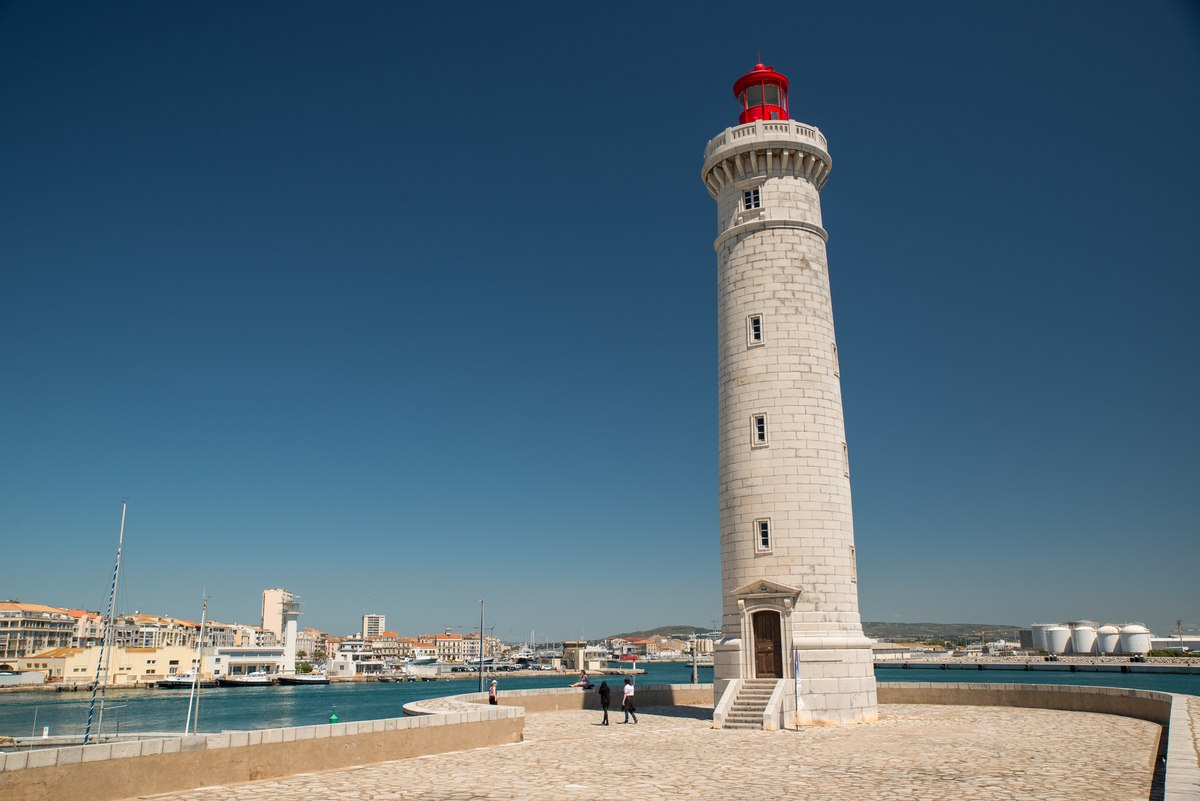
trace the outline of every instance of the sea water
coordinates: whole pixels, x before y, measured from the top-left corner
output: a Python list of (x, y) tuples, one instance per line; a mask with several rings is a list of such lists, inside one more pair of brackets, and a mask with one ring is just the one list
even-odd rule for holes
[[(342, 722), (403, 716), (403, 704), (426, 698), (479, 691), (479, 680), (475, 675), (449, 681), (401, 683), (335, 683), (327, 685), (210, 688), (200, 691), (199, 731), (212, 732), (311, 725), (328, 722), (334, 710)], [(875, 672), (879, 681), (1059, 684), (1118, 687), (1200, 695), (1200, 675), (1179, 674), (1035, 672), (998, 670), (975, 670), (885, 669)], [(0, 694), (0, 736), (22, 737), (41, 734), (43, 726), (49, 726), (51, 736), (83, 736), (91, 692), (28, 692)], [(142, 732), (182, 733), (187, 713), (189, 691), (145, 689), (109, 691), (104, 707), (103, 728), (104, 734)], [(647, 672), (634, 678), (637, 684), (690, 683), (692, 666), (686, 663), (639, 663)], [(500, 690), (565, 687), (577, 679), (575, 674), (548, 673), (544, 676), (520, 678), (497, 675)], [(605, 679), (614, 687), (624, 682), (622, 676), (593, 676), (594, 683)], [(700, 668), (699, 678), (702, 683), (712, 682), (712, 668)]]

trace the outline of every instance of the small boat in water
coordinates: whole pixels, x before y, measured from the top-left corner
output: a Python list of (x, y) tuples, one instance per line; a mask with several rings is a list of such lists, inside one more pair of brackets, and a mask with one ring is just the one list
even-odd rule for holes
[[(155, 687), (159, 689), (181, 689), (188, 690), (192, 689), (194, 679), (193, 674), (187, 673), (165, 677), (155, 682)], [(195, 680), (195, 687), (200, 688), (210, 688), (218, 686), (217, 680), (200, 680)]]
[(249, 673), (224, 676), (217, 678), (218, 684), (223, 687), (236, 686), (268, 686), (274, 684), (275, 679), (271, 674), (261, 671), (254, 671)]
[(331, 682), (326, 673), (315, 671), (307, 674), (297, 673), (277, 676), (277, 683), (281, 685), (326, 685)]

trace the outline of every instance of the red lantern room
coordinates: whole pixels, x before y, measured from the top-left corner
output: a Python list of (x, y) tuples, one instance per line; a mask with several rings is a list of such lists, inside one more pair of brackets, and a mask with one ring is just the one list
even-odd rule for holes
[(759, 120), (789, 120), (787, 101), (788, 78), (771, 67), (758, 63), (752, 71), (739, 78), (733, 86), (733, 91), (742, 107), (742, 111), (739, 117), (739, 125)]

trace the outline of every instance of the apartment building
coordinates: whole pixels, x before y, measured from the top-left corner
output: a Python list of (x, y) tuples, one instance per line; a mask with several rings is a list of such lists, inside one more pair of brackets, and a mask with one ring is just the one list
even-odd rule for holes
[(379, 636), (386, 630), (386, 619), (385, 615), (373, 613), (363, 614), (361, 621), (361, 635), (364, 640), (369, 640)]
[[(193, 649), (179, 646), (160, 648), (112, 648), (108, 657), (108, 685), (113, 686), (144, 686), (167, 676), (186, 673), (192, 669), (195, 653)], [(21, 671), (36, 671), (44, 673), (48, 682), (60, 682), (68, 686), (90, 684), (95, 680), (101, 649), (98, 645), (87, 648), (56, 648), (22, 658), (18, 663)]]
[(29, 604), (11, 600), (0, 602), (0, 670), (3, 664), (8, 664), (10, 669), (16, 669), (10, 661), (32, 654), (70, 646), (76, 630), (76, 621), (64, 609), (37, 604)]

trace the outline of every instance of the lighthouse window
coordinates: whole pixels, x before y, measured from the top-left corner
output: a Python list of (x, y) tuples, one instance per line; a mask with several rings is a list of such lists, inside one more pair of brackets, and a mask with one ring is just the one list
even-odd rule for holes
[(763, 101), (763, 88), (761, 84), (754, 84), (746, 88), (747, 107), (753, 107), (762, 105)]
[(748, 319), (748, 345), (752, 347), (758, 345), (764, 344), (763, 323), (762, 315), (751, 315)]
[(767, 552), (771, 550), (770, 519), (760, 519), (755, 521), (756, 541), (756, 550), (760, 552)]
[(752, 419), (752, 446), (757, 447), (767, 446), (766, 415), (754, 415)]
[(748, 210), (761, 207), (761, 201), (760, 188), (756, 187), (752, 189), (744, 191), (743, 196), (743, 209)]
[(767, 84), (764, 86), (765, 98), (765, 103), (769, 105), (781, 105), (780, 100), (780, 87), (773, 84)]
[(857, 582), (856, 552), (854, 546), (849, 546), (851, 574), (851, 582)]

